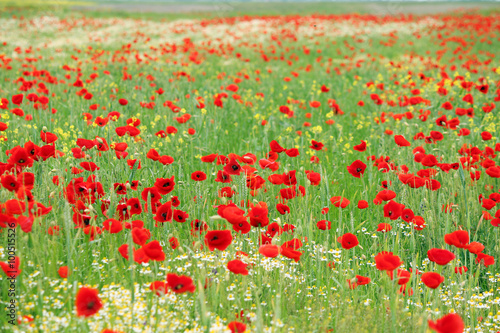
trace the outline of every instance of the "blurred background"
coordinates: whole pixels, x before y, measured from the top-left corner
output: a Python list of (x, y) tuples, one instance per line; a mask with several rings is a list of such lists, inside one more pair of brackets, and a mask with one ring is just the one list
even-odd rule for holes
[(461, 10), (485, 12), (500, 11), (500, 1), (463, 1), (459, 0), (441, 1), (344, 1), (287, 0), (279, 1), (275, 0), (261, 1), (242, 0), (224, 1), (193, 0), (187, 1), (155, 0), (107, 0), (103, 1), (77, 0), (0, 0), (0, 16), (17, 15), (20, 9), (25, 16), (36, 12), (40, 15), (40, 10), (45, 10), (49, 13), (56, 14), (66, 14), (70, 12), (76, 15), (83, 15), (95, 17), (125, 17), (160, 20), (166, 20), (178, 18), (202, 18), (229, 17), (241, 15), (273, 15), (314, 14), (339, 14), (352, 13), (382, 15), (395, 15), (399, 14), (414, 15), (434, 14)]

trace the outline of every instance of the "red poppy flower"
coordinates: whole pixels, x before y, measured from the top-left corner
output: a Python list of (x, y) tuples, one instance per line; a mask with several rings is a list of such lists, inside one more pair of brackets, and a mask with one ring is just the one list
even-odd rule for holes
[(201, 161), (207, 163), (213, 163), (217, 157), (219, 155), (217, 154), (211, 154), (209, 155), (203, 156), (201, 157)]
[(166, 278), (168, 286), (174, 293), (182, 293), (189, 292), (193, 293), (194, 292), (196, 288), (191, 278), (187, 276), (174, 274), (175, 273), (168, 273)]
[(311, 142), (311, 146), (309, 148), (319, 151), (323, 149), (324, 145), (323, 143), (315, 141), (316, 140), (312, 140)]
[(68, 266), (62, 266), (58, 269), (58, 273), (61, 278), (67, 278), (69, 274), (68, 270)]
[(185, 212), (180, 210), (174, 210), (173, 215), (174, 220), (177, 222), (182, 223), (186, 222), (187, 218), (189, 217), (188, 213)]
[(203, 181), (207, 179), (207, 177), (205, 173), (201, 171), (196, 171), (191, 174), (191, 179), (195, 181)]
[(455, 267), (455, 273), (458, 274), (462, 275), (464, 273), (468, 271), (467, 267), (465, 266), (461, 266), (459, 267)]
[(14, 150), (12, 150), (12, 153), (7, 162), (7, 163), (20, 166), (21, 167), (31, 167), (33, 164), (33, 160), (29, 155), (24, 148), (17, 146), (19, 147)]
[(359, 160), (355, 160), (350, 166), (347, 166), (347, 171), (353, 176), (357, 178), (360, 178), (364, 173), (366, 168), (366, 164)]
[(131, 232), (132, 236), (132, 239), (134, 243), (140, 245), (140, 246), (144, 245), (151, 236), (151, 232), (147, 229), (141, 228), (134, 227)]
[(103, 230), (107, 230), (110, 234), (113, 234), (121, 232), (123, 230), (123, 226), (121, 222), (115, 219), (107, 219), (107, 220), (103, 222)]
[(428, 287), (432, 289), (434, 289), (438, 288), (440, 284), (444, 281), (444, 277), (437, 273), (433, 272), (427, 272), (422, 274), (421, 279), (424, 284)]
[(393, 227), (389, 224), (385, 223), (382, 223), (378, 224), (378, 227), (376, 231), (379, 232), (389, 232), (392, 228)]
[(236, 223), (232, 224), (233, 228), (234, 231), (242, 234), (246, 234), (250, 232), (252, 226), (248, 222), (244, 221), (243, 221)]
[(298, 262), (299, 261), (301, 256), (303, 253), (299, 251), (297, 251), (292, 248), (285, 245), (282, 245), (280, 249), (280, 254), (288, 258), (292, 259), (296, 262)]
[(367, 144), (366, 143), (365, 141), (361, 140), (361, 143), (358, 145), (356, 145), (352, 148), (355, 150), (360, 152), (364, 152), (366, 149)]
[(279, 203), (278, 203), (276, 207), (276, 208), (281, 215), (289, 214), (290, 213), (290, 209), (287, 205)]
[(277, 257), (280, 253), (280, 247), (279, 247), (276, 245), (268, 244), (264, 244), (266, 245), (261, 245), (259, 248), (259, 253), (266, 257), (273, 258)]
[(228, 328), (231, 332), (232, 333), (244, 333), (246, 330), (246, 325), (243, 323), (235, 321), (228, 323)]
[(208, 230), (208, 225), (203, 221), (198, 220), (200, 219), (196, 219), (191, 222), (191, 235), (196, 236), (198, 236), (205, 231)]
[(269, 224), (268, 211), (267, 207), (259, 205), (257, 205), (249, 211), (248, 216), (250, 220), (250, 224), (254, 227), (264, 227), (268, 225)]
[(128, 244), (122, 244), (118, 249), (119, 252), (122, 256), (124, 258), (127, 260), (129, 260), (129, 254), (128, 250), (129, 248)]
[(272, 140), (270, 143), (271, 152), (272, 151), (278, 153), (280, 153), (286, 151), (286, 149), (281, 146), (276, 140)]
[(391, 272), (398, 268), (402, 263), (399, 257), (395, 255), (394, 256), (392, 252), (387, 252), (385, 251), (380, 253), (375, 256), (376, 268), (380, 270), (383, 270)]
[(478, 242), (472, 242), (466, 246), (470, 253), (478, 254), (482, 252), (485, 248), (486, 247), (482, 244)]
[(490, 132), (484, 131), (481, 134), (481, 136), (482, 140), (487, 141), (491, 140), (492, 136), (492, 134)]
[(479, 253), (477, 254), (476, 263), (481, 264), (482, 264), (487, 267), (488, 266), (493, 265), (495, 262), (494, 257), (483, 253)]
[(153, 219), (158, 222), (162, 222), (162, 223), (171, 221), (173, 216), (173, 212), (171, 206), (173, 204), (169, 201), (159, 207), (156, 211), (155, 217)]
[(160, 297), (164, 295), (168, 292), (168, 285), (166, 282), (162, 281), (154, 281), (154, 282), (150, 284), (150, 290), (154, 292), (155, 292), (156, 295)]
[(17, 179), (15, 176), (11, 175), (6, 175), (1, 177), (1, 183), (3, 187), (9, 191), (16, 191), (18, 190), (20, 185), (17, 181)]
[(318, 229), (323, 230), (330, 230), (331, 228), (331, 222), (326, 220), (321, 220), (317, 222), (317, 225)]
[(469, 243), (469, 235), (467, 231), (463, 230), (458, 230), (444, 236), (444, 240), (446, 244), (456, 246), (454, 247), (461, 248), (467, 248), (467, 247)]
[(158, 241), (154, 240), (144, 245), (142, 248), (146, 256), (150, 259), (156, 261), (164, 261), (166, 257), (162, 247)]
[(350, 204), (350, 201), (346, 198), (339, 196), (335, 196), (330, 199), (331, 202), (335, 207), (344, 209), (345, 208)]
[(359, 200), (358, 203), (358, 208), (361, 209), (365, 209), (369, 207), (368, 202), (364, 200)]
[(23, 94), (19, 94), (17, 95), (13, 95), (11, 101), (12, 99), (12, 103), (19, 106), (20, 104), (21, 106), (24, 96)]
[(455, 255), (451, 252), (447, 250), (443, 249), (440, 249), (434, 248), (429, 250), (428, 250), (427, 254), (430, 261), (434, 262), (439, 265), (445, 265), (447, 264), (454, 259), (455, 259)]
[(320, 184), (321, 180), (321, 176), (320, 174), (310, 170), (307, 170), (305, 171), (307, 179), (309, 180), (312, 186), (316, 186)]
[(400, 135), (395, 135), (394, 139), (396, 144), (401, 147), (411, 146), (410, 142), (405, 139), (404, 136)]
[(354, 234), (350, 233), (347, 233), (342, 236), (338, 237), (337, 241), (340, 243), (341, 243), (342, 248), (347, 249), (347, 250), (356, 247), (359, 243), (359, 242), (357, 238)]
[(354, 279), (349, 280), (349, 278), (347, 281), (350, 289), (355, 289), (360, 285), (366, 285), (370, 283), (371, 281), (372, 280), (368, 277), (357, 275), (356, 275)]
[(20, 258), (16, 256), (15, 255), (14, 260), (6, 262), (0, 262), (0, 266), (8, 278), (13, 277), (15, 278), (23, 271), (19, 269), (20, 263)]
[(486, 169), (486, 174), (493, 178), (500, 178), (500, 167), (496, 166), (492, 166)]
[(392, 200), (390, 200), (384, 207), (384, 217), (388, 217), (392, 220), (395, 220), (399, 218), (402, 214), (404, 207), (404, 205), (396, 202)]
[(175, 184), (174, 178), (175, 180), (175, 176), (170, 177), (172, 178), (157, 178), (154, 184), (154, 186), (158, 191), (161, 195), (165, 195), (173, 191), (174, 188), (176, 183)]
[(217, 178), (215, 180), (216, 182), (227, 183), (231, 183), (232, 181), (231, 175), (227, 173), (227, 172), (223, 170), (219, 170), (217, 174)]
[(246, 264), (240, 260), (236, 259), (228, 262), (227, 265), (228, 270), (235, 274), (248, 275), (249, 273), (247, 269), (248, 264)]
[(172, 237), (169, 239), (169, 243), (171, 247), (171, 248), (175, 250), (180, 244), (179, 245), (179, 241), (176, 237)]
[(233, 238), (230, 230), (215, 230), (207, 232), (205, 236), (205, 243), (208, 247), (210, 251), (217, 249), (223, 252), (231, 243)]
[(406, 222), (410, 223), (414, 218), (414, 214), (412, 210), (407, 208), (402, 211), (402, 213), (401, 218)]
[(227, 174), (232, 175), (240, 175), (242, 170), (240, 164), (238, 164), (238, 163), (234, 157), (230, 159), (229, 163), (226, 164), (223, 169)]
[(464, 323), (462, 319), (458, 314), (454, 313), (450, 313), (446, 315), (435, 321), (428, 320), (428, 324), (429, 328), (439, 333), (463, 333), (465, 327)]
[(285, 151), (285, 154), (290, 157), (295, 157), (300, 155), (299, 150), (296, 148), (290, 148)]
[(44, 132), (43, 129), (40, 133), (41, 140), (46, 143), (49, 144), (50, 144), (58, 140), (57, 134), (56, 136), (55, 134), (48, 132)]
[(309, 103), (310, 107), (315, 108), (319, 108), (321, 105), (322, 104), (318, 101), (312, 101)]
[(98, 291), (99, 290), (85, 287), (81, 287), (76, 296), (76, 302), (75, 300), (77, 315), (79, 316), (88, 317), (93, 315), (97, 313), (103, 306), (101, 300), (98, 295)]

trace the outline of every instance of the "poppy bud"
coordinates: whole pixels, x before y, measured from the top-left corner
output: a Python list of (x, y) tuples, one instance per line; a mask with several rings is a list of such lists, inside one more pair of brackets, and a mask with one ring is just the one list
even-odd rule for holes
[(278, 216), (278, 218), (276, 218), (276, 223), (281, 226), (281, 220)]
[(99, 136), (98, 138), (97, 136), (96, 141), (102, 144), (103, 142), (103, 141)]
[(203, 244), (199, 241), (196, 241), (193, 246), (193, 247), (195, 251), (200, 249), (202, 245)]
[(54, 191), (49, 194), (49, 198), (54, 198), (55, 194), (55, 191)]
[(42, 129), (43, 132), (47, 132), (47, 127), (45, 126), (43, 126)]
[(131, 186), (130, 183), (127, 182), (125, 185), (125, 186), (127, 190), (131, 190)]
[(182, 246), (178, 246), (180, 247), (177, 247), (177, 249), (181, 254), (185, 254), (185, 252)]

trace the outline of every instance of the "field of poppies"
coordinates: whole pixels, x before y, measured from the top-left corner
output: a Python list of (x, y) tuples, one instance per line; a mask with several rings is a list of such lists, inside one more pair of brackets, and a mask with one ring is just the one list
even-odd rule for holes
[(79, 13), (4, 11), (0, 19), (0, 282), (1, 305), (0, 332), (313, 332), (495, 332), (500, 330), (500, 234), (500, 61), (500, 11), (425, 15), (330, 14), (162, 19), (123, 17), (96, 17)]

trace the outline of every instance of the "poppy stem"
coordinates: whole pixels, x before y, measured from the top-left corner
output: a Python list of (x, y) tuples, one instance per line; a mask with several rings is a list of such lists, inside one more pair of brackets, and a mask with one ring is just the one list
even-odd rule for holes
[(466, 185), (465, 177), (463, 167), (461, 163), (460, 162), (459, 174), (461, 179), (464, 197), (465, 204), (466, 218), (466, 225), (467, 229), (470, 229), (469, 213), (467, 204)]

